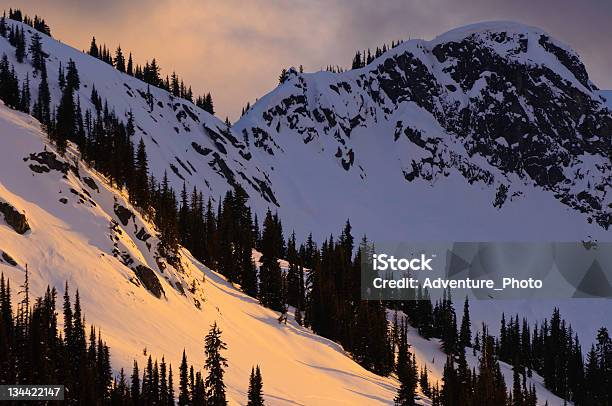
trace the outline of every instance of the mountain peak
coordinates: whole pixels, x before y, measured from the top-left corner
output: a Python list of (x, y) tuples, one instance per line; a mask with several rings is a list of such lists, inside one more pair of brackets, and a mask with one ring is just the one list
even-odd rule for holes
[[(285, 155), (293, 171), (300, 161), (293, 151), (310, 149), (304, 170), (313, 166), (325, 172), (315, 183), (319, 189), (337, 173), (339, 186), (329, 185), (334, 194), (360, 195), (359, 201), (374, 201), (372, 211), (381, 204), (376, 197), (388, 193), (375, 186), (393, 184), (393, 199), (409, 200), (424, 187), (440, 188), (442, 183), (457, 176), (469, 185), (479, 185), (474, 195), (490, 188), (490, 205), (498, 212), (542, 193), (586, 216), (586, 224), (564, 234), (569, 240), (597, 234), (598, 230), (585, 231), (594, 223), (606, 230), (612, 222), (607, 184), (610, 175), (609, 148), (612, 131), (612, 114), (589, 79), (585, 66), (573, 51), (540, 29), (512, 22), (485, 22), (452, 30), (431, 41), (411, 40), (394, 47), (364, 67), (340, 73), (321, 72), (297, 76), (259, 100), (235, 126), (255, 147), (254, 156), (278, 169)], [(498, 229), (513, 230), (506, 239), (520, 239), (524, 235), (519, 224), (494, 226), (479, 227), (480, 239), (503, 238)], [(354, 209), (347, 217), (363, 220), (362, 229), (378, 229), (367, 219), (368, 213)], [(274, 180), (279, 174), (289, 172), (289, 167), (278, 172), (271, 167), (272, 183), (283, 184), (283, 179)], [(534, 211), (529, 202), (520, 212), (526, 218)], [(470, 225), (456, 226), (461, 232), (473, 236)], [(318, 213), (326, 209), (314, 204), (305, 210)], [(466, 207), (447, 211), (452, 218), (454, 212), (471, 211)], [(435, 238), (426, 227), (418, 230), (429, 238)], [(424, 208), (407, 205), (422, 216)], [(440, 219), (440, 213), (428, 213), (428, 217)], [(547, 224), (541, 231), (558, 227)], [(458, 222), (457, 217), (448, 220), (451, 225)], [(559, 237), (557, 232), (543, 239)], [(296, 140), (308, 147), (295, 145)]]

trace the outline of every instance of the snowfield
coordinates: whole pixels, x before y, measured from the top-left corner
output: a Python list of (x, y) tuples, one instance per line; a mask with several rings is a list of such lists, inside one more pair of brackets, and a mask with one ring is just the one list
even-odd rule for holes
[[(370, 239), (432, 241), (539, 241), (612, 240), (612, 231), (588, 222), (584, 214), (557, 201), (552, 192), (536, 187), (530, 179), (501, 171), (484, 157), (467, 153), (465, 146), (445, 130), (431, 112), (411, 101), (394, 104), (388, 98), (374, 99), (387, 72), (371, 81), (367, 91), (357, 85), (362, 76), (389, 58), (410, 51), (434, 74), (444, 91), (448, 101), (462, 106), (485, 95), (487, 72), (466, 93), (444, 70), (429, 51), (436, 45), (492, 29), (522, 31), (536, 39), (540, 30), (510, 23), (486, 23), (452, 31), (432, 41), (407, 41), (364, 68), (339, 74), (321, 72), (296, 76), (261, 98), (231, 130), (222, 121), (185, 101), (118, 71), (99, 60), (42, 34), (53, 106), (60, 100), (57, 71), (72, 58), (79, 71), (81, 86), (78, 93), (83, 111), (94, 108), (89, 99), (93, 86), (120, 119), (133, 112), (136, 128), (135, 142), (145, 140), (151, 173), (159, 180), (166, 171), (174, 190), (196, 187), (215, 202), (239, 182), (250, 196), (249, 203), (262, 219), (266, 209), (278, 210), (286, 235), (294, 229), (299, 240), (311, 232), (318, 243), (339, 230), (349, 217), (357, 237), (366, 232)], [(57, 159), (35, 119), (7, 108), (0, 103), (0, 199), (26, 215), (31, 230), (20, 236), (0, 215), (0, 251), (15, 259), (17, 267), (0, 258), (0, 269), (15, 287), (22, 284), (27, 263), (33, 293), (40, 296), (49, 284), (63, 294), (66, 280), (73, 294), (78, 287), (87, 322), (98, 326), (110, 347), (113, 369), (131, 371), (133, 358), (143, 367), (149, 354), (173, 364), (175, 383), (183, 347), (190, 363), (202, 367), (204, 360), (203, 339), (213, 321), (219, 324), (228, 347), (229, 366), (225, 380), (231, 405), (244, 404), (251, 366), (260, 364), (267, 405), (392, 405), (398, 383), (394, 377), (384, 378), (362, 369), (336, 344), (294, 323), (291, 309), (287, 325), (277, 323), (278, 314), (263, 307), (182, 249), (180, 265), (174, 266), (158, 255), (156, 229), (103, 178), (80, 162), (76, 150), (69, 148), (66, 159)], [(526, 318), (532, 323), (550, 315), (553, 306), (560, 306), (562, 316), (571, 323), (586, 349), (601, 325), (612, 326), (612, 300), (521, 301), (491, 301), (470, 303), (473, 327), (484, 321), (496, 335), (501, 312)], [(418, 129), (424, 139), (439, 138), (446, 148), (441, 159), (472, 164), (493, 176), (494, 182), (468, 181), (456, 166), (441, 168), (428, 164), (429, 154), (404, 135), (393, 139), (400, 122)], [(410, 329), (410, 343), (419, 363), (428, 367), (431, 381), (441, 378), (445, 358), (436, 340), (426, 341)], [(607, 107), (612, 110), (612, 91), (592, 91), (540, 47), (531, 47), (524, 63), (547, 66), (582, 91), (607, 99)], [(6, 52), (21, 82), (28, 75), (34, 101), (39, 81), (28, 61), (19, 65), (7, 40), (0, 37), (0, 56)], [(586, 154), (580, 157), (585, 177), (571, 185), (571, 193), (602, 175), (594, 169), (602, 157)], [(346, 122), (361, 117), (348, 136), (339, 135), (340, 125), (330, 126), (315, 119), (324, 107)], [(539, 404), (562, 405), (562, 401), (544, 388), (540, 378), (534, 375)], [(492, 205), (501, 183), (510, 185), (509, 197), (501, 209)], [(424, 175), (407, 183), (406, 174), (414, 161), (422, 162)], [(502, 370), (511, 388), (513, 370), (503, 363)], [(506, 149), (514, 146), (501, 136), (494, 143)], [(610, 203), (610, 190), (603, 190), (602, 202)], [(24, 25), (27, 44), (34, 31)], [(476, 358), (468, 351), (468, 364), (476, 366)], [(139, 278), (134, 270), (139, 266), (146, 271)], [(501, 100), (501, 93), (490, 92), (491, 98)], [(275, 117), (265, 115), (269, 112), (284, 110)], [(500, 45), (499, 53), (511, 52)], [(526, 112), (531, 108), (520, 100)]]
[[(322, 338), (297, 325), (290, 316), (287, 325), (278, 325), (278, 314), (263, 307), (197, 261), (186, 251), (182, 252), (182, 272), (168, 266), (162, 273), (154, 260), (156, 237), (149, 238), (153, 246), (150, 251), (135, 235), (135, 225), (151, 234), (156, 232), (139, 215), (126, 226), (122, 225), (113, 210), (114, 199), (127, 208), (129, 204), (100, 178), (82, 165), (78, 168), (81, 178), (90, 177), (98, 184), (99, 192), (90, 189), (70, 171), (65, 179), (57, 170), (42, 174), (33, 173), (23, 158), (51, 147), (45, 141), (36, 121), (29, 116), (0, 107), (0, 198), (26, 214), (31, 230), (21, 236), (0, 219), (0, 249), (16, 259), (17, 268), (1, 262), (0, 271), (10, 278), (13, 287), (23, 283), (25, 264), (29, 267), (33, 294), (42, 294), (47, 285), (55, 286), (62, 295), (65, 280), (70, 284), (73, 293), (78, 287), (87, 322), (100, 328), (111, 349), (112, 364), (115, 372), (122, 368), (131, 371), (133, 358), (144, 365), (148, 354), (172, 363), (176, 382), (182, 349), (186, 349), (189, 362), (201, 367), (204, 361), (203, 339), (212, 323), (217, 320), (228, 346), (227, 357), (229, 361), (226, 380), (231, 405), (245, 404), (249, 373), (253, 365), (259, 364), (263, 373), (266, 399), (271, 405), (346, 405), (391, 404), (398, 384), (394, 379), (379, 377), (363, 369), (348, 357), (339, 345)], [(133, 271), (112, 255), (114, 244), (109, 235), (119, 236), (118, 246), (122, 252), (128, 252), (135, 261), (153, 268), (166, 294), (159, 299), (140, 285)], [(80, 191), (87, 190), (96, 204), (79, 203), (79, 197), (69, 192), (71, 188)], [(184, 286), (185, 297), (174, 287), (177, 282)], [(112, 220), (119, 224), (114, 232), (109, 231)], [(188, 290), (192, 283), (197, 284), (195, 294)], [(58, 201), (63, 197), (69, 198), (67, 205)], [(195, 299), (200, 301), (201, 309), (196, 308)]]
[[(197, 261), (185, 250), (181, 251), (181, 267), (175, 268), (157, 257), (155, 229), (130, 206), (125, 197), (109, 186), (102, 178), (79, 162), (78, 171), (68, 170), (66, 174), (52, 169), (47, 173), (37, 173), (29, 167), (37, 164), (29, 155), (52, 150), (35, 119), (0, 105), (0, 200), (8, 203), (26, 215), (31, 230), (22, 235), (17, 234), (0, 216), (0, 250), (9, 254), (19, 265), (0, 264), (0, 269), (11, 281), (13, 288), (23, 283), (25, 265), (29, 268), (31, 290), (36, 295), (42, 294), (48, 285), (56, 287), (62, 296), (66, 280), (74, 293), (78, 288), (87, 323), (97, 325), (110, 346), (113, 369), (131, 371), (133, 359), (144, 365), (149, 354), (173, 364), (176, 375), (183, 347), (187, 352), (189, 362), (201, 367), (204, 361), (203, 338), (212, 322), (217, 322), (228, 345), (227, 357), (229, 362), (226, 379), (230, 405), (244, 404), (251, 366), (258, 364), (263, 371), (265, 400), (271, 405), (392, 405), (397, 385), (397, 379), (380, 377), (365, 370), (349, 358), (340, 346), (296, 324), (291, 311), (286, 325), (277, 323), (278, 314), (261, 306), (223, 278)], [(441, 378), (445, 356), (441, 351), (437, 340), (426, 341), (410, 328), (411, 350), (415, 352), (419, 366), (427, 365), (432, 383)], [(146, 289), (124, 261), (128, 256), (135, 262), (129, 266), (144, 265), (153, 270), (164, 292), (159, 299)], [(534, 376), (540, 404), (561, 405), (562, 401), (544, 389), (539, 378)], [(114, 208), (116, 203), (130, 210), (135, 215), (124, 226)], [(503, 364), (503, 372), (511, 387), (512, 368)], [(141, 229), (152, 235), (145, 243), (136, 236)], [(468, 353), (469, 365), (476, 365), (476, 358)], [(420, 404), (429, 405), (429, 400), (420, 395)], [(87, 185), (92, 179), (98, 190)]]

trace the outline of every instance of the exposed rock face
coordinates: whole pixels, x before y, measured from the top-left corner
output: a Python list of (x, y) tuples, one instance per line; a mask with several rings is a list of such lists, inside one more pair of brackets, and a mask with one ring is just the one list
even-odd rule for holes
[(580, 59), (574, 52), (539, 29), (512, 23), (480, 23), (449, 32), (432, 41), (408, 41), (389, 51), (364, 68), (337, 74), (326, 73), (302, 74), (290, 69), (287, 81), (269, 97), (256, 104), (235, 127), (270, 159), (284, 152), (286, 139), (293, 136), (305, 144), (316, 143), (317, 150), (329, 155), (347, 172), (356, 171), (363, 180), (368, 176), (368, 168), (359, 164), (369, 153), (355, 137), (392, 137), (398, 148), (404, 148), (406, 138), (412, 144), (403, 150), (410, 162), (399, 169), (408, 183), (420, 178), (431, 182), (457, 171), (470, 183), (479, 182), (494, 191), (503, 190), (491, 203), (501, 208), (507, 194), (511, 199), (514, 192), (510, 179), (547, 191), (564, 204), (586, 215), (587, 219), (607, 229), (612, 223), (612, 113), (604, 103)]
[(97, 191), (95, 192), (99, 192), (99, 189), (96, 183), (92, 178), (88, 177), (84, 177), (83, 180), (84, 183), (91, 189)]
[(0, 262), (1, 264), (2, 260), (12, 266), (18, 266), (18, 263), (7, 253), (1, 250), (0, 249), (1, 257)]
[(127, 225), (129, 221), (134, 215), (130, 210), (121, 205), (117, 203), (115, 203), (114, 207), (114, 211), (118, 218), (125, 227)]
[(30, 230), (30, 227), (27, 220), (26, 216), (18, 211), (12, 206), (5, 202), (0, 202), (0, 211), (4, 216), (6, 223), (18, 233), (23, 234)]
[(44, 152), (34, 153), (30, 154), (29, 157), (23, 159), (26, 161), (31, 160), (37, 163), (30, 164), (30, 168), (35, 172), (40, 173), (49, 172), (52, 170), (58, 171), (66, 175), (71, 166), (67, 163), (62, 161), (57, 158), (56, 154), (50, 151), (42, 151)]
[(143, 265), (138, 265), (134, 268), (134, 272), (145, 288), (158, 298), (160, 298), (163, 294), (165, 297), (165, 293), (161, 284), (158, 279), (153, 270)]

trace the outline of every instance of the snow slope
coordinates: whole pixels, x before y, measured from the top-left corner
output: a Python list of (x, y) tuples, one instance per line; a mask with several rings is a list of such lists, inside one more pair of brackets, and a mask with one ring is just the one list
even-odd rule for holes
[[(419, 368), (426, 367), (428, 371), (428, 376), (431, 382), (442, 382), (443, 373), (446, 356), (441, 350), (441, 342), (437, 339), (433, 339), (427, 340), (419, 335), (417, 330), (409, 326), (408, 329), (408, 340), (411, 346), (410, 350), (415, 354)], [(563, 405), (563, 400), (551, 393), (544, 387), (543, 378), (536, 374), (531, 378), (527, 378), (527, 386), (535, 385), (539, 405), (543, 405), (547, 403), (550, 405)], [(512, 388), (513, 380), (513, 371), (512, 366), (500, 361), (500, 368), (508, 388)], [(475, 355), (469, 347), (466, 351), (466, 360), (470, 369), (478, 370), (478, 360), (481, 354), (480, 351), (476, 351)], [(388, 318), (391, 322), (395, 316), (394, 312), (388, 311)], [(400, 312), (397, 315), (399, 322), (406, 316)]]
[(379, 240), (440, 240), (473, 241), (610, 239), (610, 178), (612, 174), (610, 155), (612, 113), (603, 105), (580, 60), (572, 50), (539, 29), (509, 22), (488, 22), (455, 29), (431, 41), (410, 40), (390, 50), (363, 68), (340, 73), (300, 73), (290, 69), (287, 81), (260, 99), (233, 127), (251, 140), (253, 154), (267, 169), (279, 200), (281, 217), (298, 230), (313, 231), (321, 238), (340, 229), (344, 220), (349, 216), (355, 229)]
[[(40, 152), (53, 153), (36, 120), (0, 105), (0, 201), (8, 203), (26, 216), (31, 230), (20, 236), (0, 217), (0, 251), (7, 253), (19, 264), (14, 266), (0, 260), (0, 269), (14, 286), (23, 282), (26, 263), (30, 272), (30, 284), (34, 295), (42, 294), (48, 285), (55, 286), (62, 295), (65, 280), (73, 289), (78, 288), (87, 321), (100, 328), (111, 349), (112, 364), (116, 372), (121, 368), (130, 369), (134, 358), (142, 365), (147, 361), (143, 350), (157, 358), (163, 356), (178, 369), (182, 348), (186, 349), (189, 360), (197, 366), (203, 366), (203, 338), (212, 322), (218, 322), (228, 346), (227, 357), (229, 361), (226, 382), (231, 405), (244, 404), (251, 365), (259, 364), (263, 372), (266, 402), (271, 405), (392, 405), (397, 385), (396, 379), (379, 377), (363, 369), (349, 358), (339, 345), (318, 336), (295, 323), (291, 315), (286, 326), (277, 322), (277, 313), (264, 308), (193, 258), (188, 251), (181, 250), (181, 266), (172, 266), (158, 255), (156, 231), (117, 191), (109, 187), (103, 178), (80, 163), (65, 173), (50, 167), (50, 172), (37, 173), (29, 165), (43, 164), (36, 160)], [(441, 378), (444, 356), (437, 340), (426, 341), (410, 328), (410, 343), (420, 365), (427, 366), (432, 381)], [(148, 291), (132, 269), (139, 264), (149, 267), (159, 281), (164, 293), (158, 298)], [(532, 381), (537, 387), (540, 404), (561, 405), (562, 401), (543, 388), (540, 377), (535, 376)], [(115, 208), (118, 204), (135, 214), (124, 225)], [(512, 378), (510, 366), (501, 365), (509, 386)], [(476, 365), (476, 358), (468, 354), (469, 365)], [(429, 400), (420, 395), (420, 404), (429, 405)], [(143, 242), (141, 230), (152, 235)], [(68, 156), (56, 162), (71, 162)], [(128, 255), (134, 262), (126, 264)]]
[[(146, 146), (151, 174), (161, 180), (166, 171), (172, 186), (179, 191), (185, 181), (190, 191), (194, 185), (206, 196), (216, 200), (239, 182), (248, 194), (264, 202), (271, 202), (275, 199), (265, 172), (258, 168), (242, 138), (236, 138), (223, 122), (186, 100), (175, 97), (164, 90), (151, 86), (131, 76), (120, 72), (104, 62), (40, 33), (42, 40), (42, 48), (49, 56), (46, 60), (48, 80), (52, 98), (52, 109), (58, 105), (61, 95), (58, 79), (59, 64), (65, 69), (69, 60), (73, 60), (77, 66), (81, 85), (75, 96), (79, 98), (83, 115), (90, 109), (95, 117), (95, 108), (90, 98), (94, 85), (103, 103), (126, 123), (128, 112), (133, 114), (135, 125), (134, 143), (142, 138)], [(0, 37), (0, 57), (5, 52), (22, 82), (28, 74), (31, 84), (32, 100), (36, 100), (41, 76), (33, 71), (29, 54), (24, 63), (18, 63), (15, 58), (15, 51), (6, 38)], [(30, 38), (35, 32), (30, 26), (7, 19), (9, 26), (13, 24), (24, 29), (26, 44), (30, 44)], [(149, 91), (153, 99), (150, 104), (147, 96)]]
[[(396, 388), (396, 380), (379, 377), (366, 371), (350, 359), (337, 344), (317, 336), (294, 323), (291, 316), (287, 325), (278, 325), (276, 313), (264, 308), (229, 284), (221, 276), (199, 264), (187, 251), (182, 252), (182, 270), (167, 264), (163, 273), (157, 264), (155, 230), (136, 213), (125, 227), (114, 212), (114, 199), (126, 208), (130, 207), (124, 198), (108, 187), (102, 178), (80, 164), (80, 179), (70, 170), (65, 177), (58, 171), (40, 174), (33, 172), (23, 158), (50, 149), (33, 118), (0, 106), (0, 200), (7, 202), (27, 216), (32, 231), (20, 236), (0, 219), (0, 249), (15, 259), (19, 265), (15, 268), (2, 261), (0, 269), (14, 286), (23, 282), (25, 263), (29, 268), (33, 293), (41, 294), (49, 283), (62, 293), (65, 280), (74, 288), (78, 288), (88, 323), (98, 325), (111, 348), (113, 366), (117, 370), (121, 367), (131, 370), (132, 358), (144, 363), (143, 349), (160, 359), (163, 354), (177, 372), (182, 349), (186, 348), (189, 360), (197, 366), (203, 366), (203, 338), (212, 323), (217, 320), (228, 346), (229, 365), (226, 382), (231, 405), (244, 404), (251, 365), (260, 364), (263, 373), (266, 398), (271, 405), (344, 405), (391, 404)], [(111, 253), (116, 245), (123, 254), (128, 253), (134, 260), (153, 269), (165, 293), (159, 299), (142, 287), (134, 272)], [(151, 249), (135, 236), (141, 227), (154, 236), (148, 239)], [(90, 189), (83, 180), (86, 176), (94, 179), (100, 192)], [(80, 197), (71, 193), (70, 189), (92, 197), (79, 204)], [(194, 294), (188, 290), (193, 282), (197, 285)], [(185, 293), (174, 287), (178, 282), (182, 285)], [(69, 200), (65, 205), (58, 200), (63, 196)], [(195, 306), (195, 300), (201, 301), (201, 310)], [(110, 226), (113, 221), (117, 224), (112, 232)]]
[[(587, 238), (610, 240), (610, 232), (596, 223), (608, 221), (610, 161), (601, 150), (610, 140), (611, 112), (605, 110), (576, 53), (539, 29), (508, 22), (490, 22), (459, 28), (430, 41), (410, 40), (387, 52), (364, 68), (337, 74), (326, 72), (300, 74), (291, 71), (288, 81), (263, 97), (230, 129), (215, 117), (187, 102), (120, 72), (105, 63), (42, 34), (54, 105), (60, 98), (56, 72), (71, 59), (77, 64), (82, 84), (79, 95), (83, 111), (94, 108), (89, 98), (93, 86), (120, 118), (132, 111), (136, 125), (135, 141), (142, 137), (146, 145), (152, 174), (159, 179), (167, 172), (172, 185), (179, 191), (185, 181), (188, 190), (195, 186), (215, 201), (234, 185), (240, 183), (250, 196), (249, 204), (262, 216), (268, 208), (279, 211), (286, 230), (295, 230), (299, 239), (312, 232), (318, 241), (340, 230), (346, 218), (350, 218), (356, 231), (378, 240), (573, 240)], [(6, 39), (0, 39), (0, 52), (8, 55), (22, 81), (28, 73), (34, 99), (39, 80), (29, 62), (16, 63), (13, 49)], [(491, 135), (495, 122), (525, 122), (526, 142), (513, 141), (513, 127), (507, 125)], [(592, 103), (583, 118), (572, 113), (577, 92)], [(514, 71), (529, 71), (527, 94), (520, 94)], [(592, 121), (600, 137), (588, 135), (581, 123)], [(464, 67), (478, 51), (483, 66)], [(509, 189), (501, 204), (494, 204), (502, 187)], [(567, 144), (577, 144), (584, 150), (565, 152)], [(560, 172), (567, 181), (547, 184), (549, 178), (558, 179)], [(464, 56), (452, 44), (460, 44), (470, 51)], [(562, 134), (569, 141), (557, 142), (552, 134)], [(151, 107), (145, 98), (149, 88), (154, 100)], [(34, 31), (24, 24), (27, 42)], [(494, 78), (509, 79), (506, 88)], [(470, 120), (464, 124), (461, 115), (468, 111)], [(542, 159), (525, 158), (535, 152)]]

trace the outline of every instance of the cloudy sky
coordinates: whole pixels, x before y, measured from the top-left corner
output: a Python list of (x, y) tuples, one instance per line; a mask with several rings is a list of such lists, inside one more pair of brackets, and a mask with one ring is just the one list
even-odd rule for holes
[(375, 46), (398, 39), (420, 38), (429, 39), (458, 26), (485, 20), (513, 20), (540, 27), (571, 46), (581, 55), (594, 82), (601, 88), (612, 88), (612, 1), (608, 0), (289, 0), (153, 0), (33, 0), (11, 2), (0, 0), (1, 8), (20, 7), (28, 14), (41, 14), (49, 23), (56, 38), (79, 49), (88, 49), (92, 35), (114, 49), (119, 43), (124, 50), (131, 51), (138, 63), (156, 56), (162, 67), (164, 75), (175, 69), (193, 88), (195, 93), (212, 91), (218, 116), (235, 119), (244, 105), (272, 89), (277, 83), (278, 74), (283, 67), (303, 65), (306, 71), (314, 71), (329, 64), (347, 66), (356, 50)]

